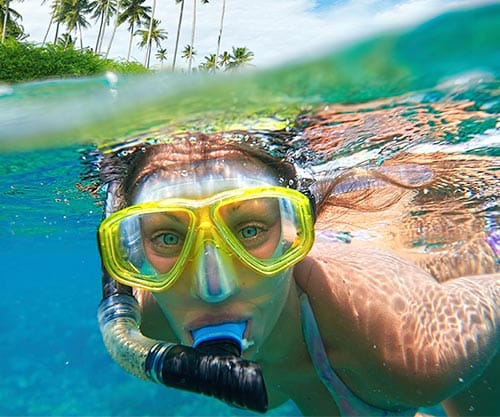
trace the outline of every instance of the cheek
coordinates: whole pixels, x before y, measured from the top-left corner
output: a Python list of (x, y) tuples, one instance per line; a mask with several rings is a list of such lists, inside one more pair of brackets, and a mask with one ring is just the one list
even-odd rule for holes
[(187, 313), (190, 311), (190, 305), (184, 297), (183, 302), (180, 302), (183, 297), (171, 289), (161, 293), (154, 294), (156, 301), (170, 325), (175, 334), (181, 342), (186, 343), (184, 339), (184, 330)]
[(254, 313), (252, 319), (252, 326), (250, 334), (250, 339), (254, 342), (257, 349), (264, 343), (272, 332), (285, 306), (289, 294), (291, 283), (291, 276), (286, 272), (278, 277), (264, 279), (259, 290), (260, 297), (253, 298), (254, 303)]
[(168, 273), (172, 269), (176, 262), (178, 258), (176, 257), (167, 257), (159, 255), (155, 251), (149, 244), (145, 244), (144, 247), (147, 260), (156, 271), (162, 274)]
[(281, 225), (277, 221), (275, 225), (270, 229), (269, 238), (265, 243), (257, 248), (253, 249), (249, 251), (254, 257), (261, 259), (267, 259), (273, 256), (276, 250), (276, 248), (280, 241), (281, 235)]

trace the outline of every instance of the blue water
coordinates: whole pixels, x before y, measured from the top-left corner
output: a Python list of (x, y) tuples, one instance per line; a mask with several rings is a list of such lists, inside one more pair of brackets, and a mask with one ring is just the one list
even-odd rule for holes
[[(0, 223), (3, 302), (0, 306), (0, 376), (0, 415), (28, 416), (63, 415), (249, 415), (253, 413), (230, 408), (216, 401), (139, 380), (125, 373), (106, 353), (97, 325), (96, 311), (100, 298), (100, 264), (94, 236), (101, 217), (102, 195), (95, 197), (81, 189), (92, 184), (92, 178), (81, 178), (89, 167), (83, 158), (95, 144), (117, 143), (137, 137), (168, 136), (170, 132), (194, 129), (209, 132), (234, 126), (272, 129), (293, 127), (298, 114), (336, 103), (352, 104), (351, 113), (367, 115), (378, 110), (389, 116), (397, 106), (405, 106), (404, 122), (417, 124), (423, 121), (418, 116), (423, 107), (436, 114), (436, 120), (426, 119), (429, 124), (423, 135), (405, 133), (402, 124), (393, 125), (399, 134), (392, 139), (381, 132), (388, 124), (371, 121), (375, 134), (353, 137), (340, 148), (313, 148), (306, 156), (300, 143), (295, 153), (298, 162), (318, 169), (373, 164), (414, 146), (437, 146), (450, 152), (494, 157), (499, 155), (498, 115), (500, 111), (500, 5), (442, 16), (407, 32), (379, 37), (307, 62), (231, 78), (188, 81), (163, 75), (151, 78), (114, 80), (111, 76), (85, 80), (51, 81), (10, 87), (0, 98)], [(455, 129), (441, 120), (436, 105), (468, 101), (472, 103)], [(471, 207), (487, 203), (493, 229), (498, 227), (498, 181), (489, 192), (468, 202)], [(277, 415), (301, 415), (290, 402), (270, 414)], [(469, 184), (472, 191), (479, 186), (476, 179)], [(443, 415), (440, 408), (432, 412)]]

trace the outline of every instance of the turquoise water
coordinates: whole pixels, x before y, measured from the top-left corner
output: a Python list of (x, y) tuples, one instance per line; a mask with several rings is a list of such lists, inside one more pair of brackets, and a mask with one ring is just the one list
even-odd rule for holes
[[(0, 308), (1, 348), (0, 415), (129, 415), (247, 415), (251, 413), (227, 407), (215, 401), (138, 380), (122, 371), (108, 356), (101, 341), (95, 314), (100, 298), (100, 267), (94, 235), (101, 216), (101, 195), (93, 196), (81, 189), (92, 184), (87, 153), (95, 146), (110, 146), (136, 138), (167, 137), (176, 132), (195, 130), (209, 132), (225, 129), (256, 129), (263, 132), (263, 144), (272, 152), (286, 152), (309, 174), (358, 167), (376, 166), (402, 152), (439, 152), (491, 158), (490, 170), (467, 165), (469, 179), (460, 184), (468, 216), (487, 216), (491, 235), (498, 231), (498, 172), (500, 96), (500, 5), (447, 14), (404, 32), (385, 35), (310, 60), (278, 68), (227, 77), (189, 77), (164, 74), (137, 79), (108, 76), (94, 79), (51, 81), (14, 86), (0, 86), (0, 221), (3, 300)], [(300, 415), (291, 403), (273, 411), (273, 415)], [(315, 138), (316, 125), (328, 126), (326, 143)], [(268, 143), (268, 129), (283, 131), (278, 143)]]

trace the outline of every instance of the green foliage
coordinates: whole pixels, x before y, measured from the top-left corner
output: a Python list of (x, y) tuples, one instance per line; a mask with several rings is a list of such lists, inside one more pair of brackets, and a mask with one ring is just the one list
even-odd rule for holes
[(118, 73), (127, 74), (140, 74), (152, 72), (146, 68), (141, 64), (137, 62), (129, 61), (120, 61), (120, 62), (108, 59), (109, 60), (105, 60), (106, 64), (106, 70), (113, 71)]
[(104, 59), (87, 49), (79, 50), (61, 45), (50, 44), (42, 47), (27, 43), (10, 40), (0, 45), (0, 81), (9, 82), (18, 82), (58, 77), (71, 77), (99, 75), (109, 70), (121, 73), (142, 73), (148, 71), (141, 64), (130, 62), (118, 62), (108, 59)]
[[(229, 71), (233, 71), (251, 65), (251, 62), (254, 56), (254, 53), (245, 47), (232, 47), (232, 53), (225, 51), (217, 57), (215, 53), (204, 57), (205, 61), (198, 66), (198, 69), (203, 71), (214, 72), (218, 70)], [(183, 58), (189, 52), (187, 48), (191, 47), (188, 45), (183, 52)]]

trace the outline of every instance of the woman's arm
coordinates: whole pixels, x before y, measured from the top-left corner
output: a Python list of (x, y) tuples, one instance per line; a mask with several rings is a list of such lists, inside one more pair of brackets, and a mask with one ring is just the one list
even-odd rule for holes
[(436, 403), (457, 392), (481, 373), (496, 354), (499, 342), (500, 298), (500, 275), (489, 275), (459, 278), (440, 284), (422, 269), (398, 257), (386, 249), (377, 249), (365, 244), (350, 244), (336, 243), (318, 238), (311, 255), (296, 268), (296, 281), (308, 295), (322, 334), (330, 362), (338, 374), (356, 394), (369, 403), (379, 407), (414, 406)]

